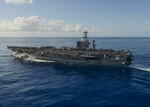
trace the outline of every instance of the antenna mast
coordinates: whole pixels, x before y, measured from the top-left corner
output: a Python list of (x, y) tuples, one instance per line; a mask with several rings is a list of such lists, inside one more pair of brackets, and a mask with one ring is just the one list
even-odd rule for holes
[(84, 33), (84, 38), (87, 39), (88, 32), (86, 31), (82, 33)]

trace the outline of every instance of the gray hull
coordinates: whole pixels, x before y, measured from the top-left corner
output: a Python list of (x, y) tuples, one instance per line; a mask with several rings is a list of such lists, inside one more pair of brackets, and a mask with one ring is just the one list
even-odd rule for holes
[(120, 60), (117, 60), (113, 58), (114, 59), (105, 59), (107, 58), (91, 60), (90, 59), (88, 60), (80, 56), (77, 57), (79, 58), (75, 58), (67, 57), (69, 58), (64, 57), (52, 56), (45, 56), (47, 57), (43, 56), (34, 54), (20, 53), (15, 53), (13, 56), (17, 58), (25, 61), (38, 62), (42, 62), (57, 63), (62, 63), (68, 65), (89, 65), (104, 66), (121, 66), (125, 67), (129, 65), (124, 62)]
[(96, 43), (93, 39), (92, 46), (94, 48), (90, 48), (90, 41), (89, 41), (87, 36), (88, 32), (86, 30), (84, 33), (84, 37), (81, 38), (81, 40), (76, 42), (76, 47), (68, 47), (56, 48), (55, 46), (39, 47), (41, 48), (35, 47), (24, 47), (10, 46), (6, 47), (16, 53), (15, 54), (14, 56), (19, 58), (20, 59), (31, 61), (38, 61), (60, 63), (75, 65), (89, 65), (108, 66), (127, 66), (131, 64), (132, 58), (132, 54), (130, 51), (126, 51), (122, 50), (123, 51), (117, 51), (110, 49), (96, 49)]

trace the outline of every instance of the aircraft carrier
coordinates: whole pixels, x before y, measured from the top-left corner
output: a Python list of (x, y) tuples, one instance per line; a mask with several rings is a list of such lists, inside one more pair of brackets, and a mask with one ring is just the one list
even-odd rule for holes
[[(132, 53), (129, 51), (121, 50), (103, 49), (96, 49), (96, 42), (94, 39), (91, 43), (89, 40), (87, 36), (88, 32), (86, 31), (85, 30), (84, 35), (80, 40), (76, 42), (76, 47), (64, 47), (58, 48), (54, 46), (38, 47), (30, 47), (12, 46), (8, 46), (6, 47), (14, 52), (13, 56), (14, 56), (19, 59), (31, 61), (39, 61), (55, 63), (61, 63), (69, 65), (87, 65), (106, 66), (125, 66), (123, 67), (130, 65), (132, 61)], [(90, 48), (91, 47), (93, 48)]]

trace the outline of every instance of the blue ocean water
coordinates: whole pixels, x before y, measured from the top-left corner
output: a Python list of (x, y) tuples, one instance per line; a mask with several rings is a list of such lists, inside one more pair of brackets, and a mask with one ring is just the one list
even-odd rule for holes
[(38, 46), (36, 47), (51, 45), (59, 47), (64, 46), (75, 46), (75, 42), (80, 38), (0, 38), (0, 107), (149, 107), (150, 105), (150, 38), (90, 38), (90, 40), (95, 39), (97, 42), (97, 48), (115, 49), (116, 50), (121, 49), (130, 50), (132, 51), (134, 60), (130, 68), (99, 67), (79, 66), (68, 66), (59, 64), (43, 63), (30, 63), (24, 62), (17, 60), (11, 56), (12, 52), (6, 48), (8, 44), (9, 45), (22, 46)]

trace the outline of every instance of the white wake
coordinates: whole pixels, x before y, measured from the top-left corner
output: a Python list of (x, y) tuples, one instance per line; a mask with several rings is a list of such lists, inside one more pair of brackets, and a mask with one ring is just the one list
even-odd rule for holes
[(129, 67), (136, 69), (146, 71), (150, 72), (150, 67), (145, 67), (141, 65), (132, 65)]
[(137, 68), (137, 69), (146, 71), (150, 72), (150, 68)]
[(24, 60), (27, 61), (36, 62), (40, 62), (51, 63), (55, 61), (53, 61), (40, 59), (37, 59), (37, 58), (31, 55), (25, 53), (21, 53), (19, 54), (13, 54), (13, 56)]
[(31, 56), (29, 56), (29, 57), (24, 59), (24, 60), (34, 62), (42, 62), (49, 63), (47, 62), (51, 63), (55, 61), (44, 60), (35, 58)]

